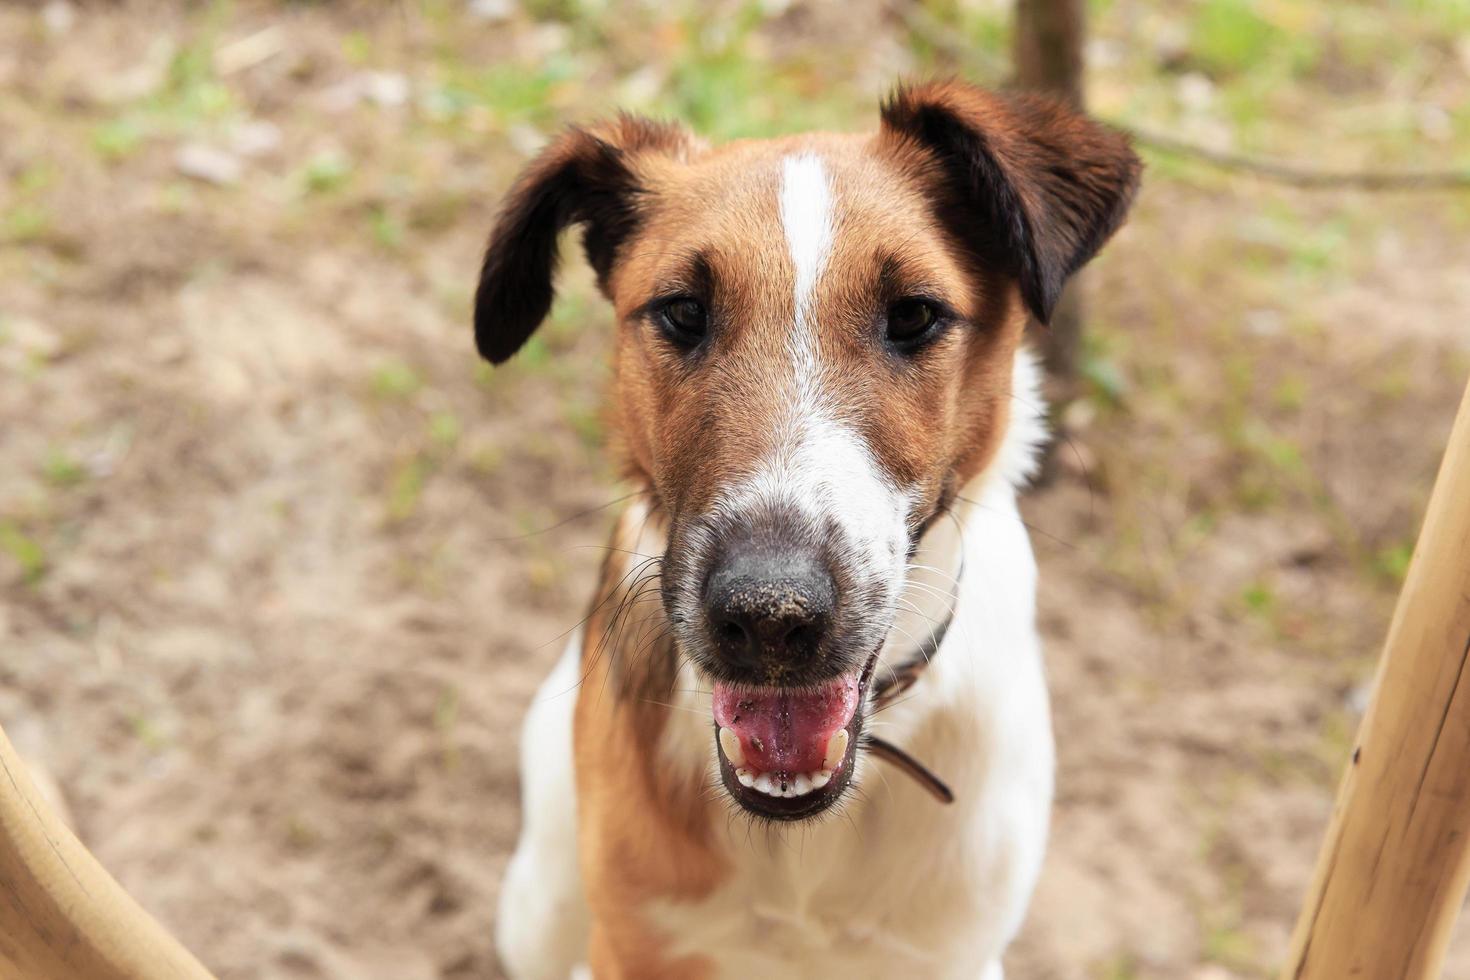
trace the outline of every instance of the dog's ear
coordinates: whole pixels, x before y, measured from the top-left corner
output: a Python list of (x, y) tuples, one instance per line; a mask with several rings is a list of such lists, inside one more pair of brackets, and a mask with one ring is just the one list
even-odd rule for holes
[(502, 363), (520, 348), (544, 319), (552, 303), (558, 234), (571, 223), (583, 225), (585, 253), (605, 293), (618, 247), (635, 231), (641, 219), (640, 206), (648, 191), (640, 182), (636, 158), (645, 153), (685, 154), (692, 148), (692, 137), (680, 126), (626, 115), (592, 127), (571, 127), (550, 143), (519, 177), (507, 195), (489, 241), (476, 294), (474, 317), (476, 345), (481, 355), (493, 363)]
[(1014, 276), (1029, 312), (1046, 324), (1068, 277), (1087, 262), (1121, 223), (1137, 187), (1142, 165), (1124, 136), (1053, 100), (1033, 95), (998, 95), (955, 80), (900, 88), (883, 104), (880, 140), (922, 167), (921, 178), (936, 183), (936, 209), (941, 220), (981, 260)]

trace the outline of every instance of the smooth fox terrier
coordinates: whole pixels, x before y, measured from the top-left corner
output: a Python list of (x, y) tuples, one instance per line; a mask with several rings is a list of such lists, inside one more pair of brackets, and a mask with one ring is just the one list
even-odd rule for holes
[(536, 696), (524, 726), (521, 754), (524, 827), (501, 892), (496, 941), (505, 969), (519, 978), (715, 978), (911, 977), (999, 980), (1002, 953), (1020, 925), (1044, 855), (1055, 760), (1034, 609), (1036, 566), (1015, 502), (1045, 434), (1036, 367), (1021, 341), (1028, 321), (1047, 322), (1067, 278), (1095, 254), (1125, 217), (1141, 168), (1125, 138), (1055, 102), (945, 82), (900, 87), (883, 106), (876, 133), (799, 135), (710, 146), (680, 126), (627, 116), (563, 133), (536, 158), (509, 193), (490, 239), (474, 306), (477, 349), (498, 365), (524, 345), (551, 307), (559, 231), (574, 223), (617, 322), (611, 408), (625, 471), (638, 489), (618, 519), (588, 619)]

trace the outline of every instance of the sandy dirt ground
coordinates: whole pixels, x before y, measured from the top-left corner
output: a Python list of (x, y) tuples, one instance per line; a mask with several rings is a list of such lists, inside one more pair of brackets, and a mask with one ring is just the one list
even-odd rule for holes
[[(554, 320), (526, 357), (494, 374), (475, 362), (467, 317), (479, 252), (498, 194), (549, 126), (672, 83), (641, 68), (636, 44), (680, 44), (635, 22), (592, 39), (507, 4), (242, 4), (6, 4), (0, 30), (0, 725), (58, 780), (82, 838), (133, 893), (224, 979), (494, 977), (490, 941), (498, 878), (517, 830), (516, 727), (529, 697), (582, 612), (612, 508), (531, 534), (619, 497), (599, 412), (608, 321), (577, 262)], [(1157, 160), (1132, 222), (1089, 277), (1089, 380), (1054, 482), (1025, 502), (1042, 567), (1041, 608), (1061, 758), (1049, 861), (1029, 920), (1007, 963), (1018, 980), (1265, 977), (1281, 960), (1455, 405), (1470, 370), (1469, 206), (1461, 195), (1310, 195)], [(906, 63), (884, 8), (856, 3), (840, 18), (800, 4), (752, 31), (752, 56), (780, 65), (793, 30), (851, 49), (834, 86), (857, 106)], [(1415, 97), (1464, 100), (1470, 67), (1452, 48)], [(516, 81), (515, 66), (601, 45), (607, 59)], [(1134, 81), (1119, 67), (1096, 82), (1105, 109)], [(1448, 975), (1470, 979), (1470, 937), (1460, 936)]]

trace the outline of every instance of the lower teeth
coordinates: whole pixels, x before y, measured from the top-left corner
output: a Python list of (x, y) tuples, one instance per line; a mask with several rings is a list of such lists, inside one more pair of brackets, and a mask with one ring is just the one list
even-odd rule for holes
[(832, 770), (826, 768), (810, 773), (797, 774), (793, 777), (780, 777), (767, 773), (759, 773), (747, 768), (737, 768), (735, 772), (736, 777), (743, 787), (751, 788), (774, 798), (791, 798), (805, 795), (828, 784), (833, 774)]

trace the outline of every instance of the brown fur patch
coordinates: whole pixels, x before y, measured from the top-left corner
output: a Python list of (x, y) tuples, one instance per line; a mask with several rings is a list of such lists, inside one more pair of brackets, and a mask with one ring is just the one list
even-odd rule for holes
[(708, 975), (708, 964), (695, 957), (670, 958), (663, 950), (667, 940), (648, 919), (645, 908), (650, 901), (694, 901), (709, 895), (724, 875), (725, 865), (710, 843), (709, 807), (699, 783), (670, 777), (667, 768), (656, 764), (673, 681), (671, 658), (642, 659), (639, 637), (655, 626), (656, 604), (622, 605), (633, 582), (625, 580), (637, 560), (626, 553), (636, 549), (642, 523), (656, 517), (640, 502), (621, 515), (603, 571), (598, 604), (586, 625), (581, 684), (574, 719), (574, 761), (576, 777), (580, 858), (593, 924), (589, 953), (593, 974), (600, 979), (698, 980)]
[(989, 267), (1013, 275), (1031, 312), (1045, 324), (1067, 278), (1091, 258), (1123, 220), (1138, 184), (1142, 166), (1126, 137), (1081, 115), (1059, 100), (1031, 94), (1001, 95), (953, 80), (899, 88), (884, 106), (881, 138), (900, 154), (907, 144), (919, 148), (941, 168), (935, 196), (953, 233)]

